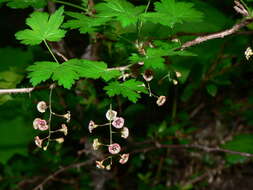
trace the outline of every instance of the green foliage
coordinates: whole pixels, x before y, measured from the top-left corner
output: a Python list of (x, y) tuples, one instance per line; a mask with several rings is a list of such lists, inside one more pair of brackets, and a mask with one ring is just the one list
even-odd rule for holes
[(26, 8), (30, 6), (34, 7), (35, 8), (43, 8), (46, 4), (47, 3), (46, 0), (6, 0), (7, 3), (8, 1), (7, 6), (9, 6), (11, 8), (22, 8), (20, 9)]
[(33, 65), (28, 67), (27, 70), (30, 71), (29, 75), (28, 75), (31, 80), (32, 84), (35, 86), (40, 83), (49, 79), (52, 78), (53, 81), (58, 81), (58, 84), (64, 86), (62, 87), (70, 89), (74, 82), (81, 77), (97, 79), (101, 77), (102, 78), (107, 81), (120, 75), (119, 71), (115, 70), (108, 70), (106, 64), (102, 62), (98, 62), (86, 60), (71, 59), (71, 60), (65, 62), (61, 64), (54, 62), (37, 62)]
[(21, 43), (28, 45), (36, 45), (41, 43), (41, 42), (46, 40), (51, 41), (58, 41), (65, 36), (66, 31), (59, 29), (63, 21), (64, 17), (62, 15), (64, 11), (62, 6), (55, 13), (50, 16), (47, 13), (43, 12), (36, 12), (32, 13), (28, 19), (26, 20), (26, 24), (32, 29), (26, 29), (22, 31), (17, 32), (15, 35), (18, 40), (21, 40)]
[(124, 97), (126, 97), (131, 101), (135, 103), (136, 103), (137, 99), (141, 97), (140, 96), (139, 93), (141, 92), (147, 94), (147, 91), (143, 83), (142, 82), (131, 79), (132, 80), (125, 81), (121, 83), (117, 81), (111, 82), (107, 85), (109, 86), (104, 87), (104, 90), (106, 90), (106, 93), (111, 97), (117, 95), (121, 95)]
[(112, 20), (114, 19), (122, 24), (123, 27), (125, 27), (131, 24), (136, 24), (138, 20), (138, 16), (144, 11), (145, 7), (146, 6), (135, 6), (125, 0), (105, 0), (105, 3), (100, 3), (95, 6), (95, 10), (96, 9), (98, 13), (97, 16), (100, 17), (111, 18)]
[(165, 69), (165, 63), (164, 65), (165, 59), (164, 57), (169, 56), (195, 56), (195, 54), (189, 52), (184, 50), (179, 50), (180, 46), (180, 44), (178, 43), (168, 43), (161, 41), (154, 41), (155, 48), (147, 48), (146, 54), (143, 56), (139, 55), (135, 53), (130, 57), (129, 56), (130, 61), (135, 62), (144, 62), (144, 66), (147, 68), (160, 69)]
[(67, 12), (64, 14), (66, 14), (71, 17), (75, 19), (71, 20), (69, 20), (65, 23), (64, 23), (63, 27), (64, 27), (72, 29), (79, 29), (80, 33), (93, 33), (97, 31), (97, 27), (98, 27), (106, 23), (109, 19), (110, 18), (104, 17), (92, 17), (86, 16), (82, 14), (74, 12)]
[(202, 13), (193, 8), (193, 3), (177, 2), (174, 0), (161, 0), (161, 2), (157, 2), (153, 4), (155, 4), (155, 11), (157, 12), (151, 13), (143, 13), (141, 17), (145, 20), (171, 27), (173, 27), (176, 23), (191, 22), (198, 22), (202, 21), (203, 17)]
[[(31, 92), (23, 94), (8, 94), (0, 95), (0, 189), (32, 189), (49, 175), (58, 171), (62, 171), (40, 188), (49, 189), (94, 189), (94, 184), (106, 184), (100, 188), (109, 189), (194, 190), (214, 188), (212, 183), (207, 182), (206, 174), (212, 178), (214, 173), (219, 179), (230, 179), (229, 183), (246, 177), (252, 169), (251, 158), (242, 157), (239, 153), (231, 154), (227, 151), (212, 151), (214, 146), (239, 152), (253, 153), (252, 149), (253, 99), (252, 78), (253, 74), (252, 56), (248, 61), (245, 57), (245, 51), (252, 44), (252, 24), (247, 25), (231, 35), (205, 41), (182, 50), (182, 45), (201, 36), (219, 32), (230, 28), (247, 18), (233, 11), (233, 1), (173, 0), (147, 0), (143, 1), (123, 0), (101, 0), (97, 1), (79, 0), (28, 0), (1, 0), (0, 20), (2, 24), (0, 56), (0, 94), (2, 89), (23, 88), (40, 85)], [(103, 174), (110, 173), (97, 170), (94, 162), (90, 165), (74, 164), (83, 163), (87, 160), (104, 160), (105, 165), (109, 163), (107, 145), (112, 142), (121, 144), (121, 154), (130, 153), (129, 161), (123, 165), (119, 164), (119, 154), (112, 155), (112, 172), (118, 179), (108, 178)], [(112, 140), (105, 132), (109, 131), (108, 120), (103, 124), (106, 112), (111, 106), (124, 120), (125, 127), (129, 127), (130, 139), (121, 138), (121, 129), (112, 128)], [(72, 119), (67, 123), (68, 133), (62, 144), (51, 143), (46, 152), (35, 146), (34, 137), (47, 138), (45, 133), (51, 134), (50, 142), (62, 136), (61, 124), (65, 122), (65, 114), (69, 109)], [(87, 127), (92, 119), (98, 126), (94, 131), (104, 145), (99, 155), (94, 156), (91, 144), (92, 138)], [(33, 130), (33, 120), (39, 117), (48, 121), (53, 132)], [(44, 113), (38, 113), (36, 106), (41, 100), (52, 106)], [(236, 1), (236, 5), (249, 11), (249, 22), (252, 18), (252, 3), (247, 5), (242, 1)], [(53, 82), (56, 86), (51, 92), (49, 87)], [(227, 181), (223, 180), (223, 186), (227, 187)], [(226, 141), (231, 135), (232, 141)], [(51, 120), (48, 116), (53, 113)], [(131, 180), (131, 185), (126, 180)]]
[[(223, 149), (224, 148), (231, 150), (241, 152), (253, 153), (253, 148), (252, 150), (253, 142), (253, 135), (251, 134), (241, 134), (236, 136), (235, 136), (232, 141), (230, 141), (223, 145)], [(227, 154), (226, 156), (226, 160), (231, 164), (235, 164), (239, 162), (241, 162), (241, 163), (247, 159), (247, 157), (244, 157), (239, 155), (235, 155)]]

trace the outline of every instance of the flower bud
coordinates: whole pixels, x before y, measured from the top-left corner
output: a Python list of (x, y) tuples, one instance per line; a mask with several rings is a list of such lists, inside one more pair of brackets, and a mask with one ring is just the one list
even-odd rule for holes
[(109, 109), (111, 110), (108, 110), (106, 114), (106, 118), (110, 121), (114, 120), (116, 118), (117, 114), (117, 112), (113, 110)]
[(128, 161), (129, 157), (129, 152), (128, 154), (124, 154), (120, 155), (121, 159), (119, 161), (120, 164), (124, 164)]
[(123, 127), (123, 129), (121, 131), (121, 137), (126, 139), (129, 135), (129, 129), (127, 127)]
[(98, 150), (98, 149), (101, 145), (101, 144), (98, 139), (99, 138), (95, 138), (93, 141), (93, 145), (92, 145), (94, 150)]
[(48, 107), (45, 101), (40, 101), (37, 105), (37, 110), (42, 113), (44, 113)]
[(34, 139), (34, 141), (37, 147), (42, 148), (42, 146), (43, 140), (38, 137), (40, 136), (36, 136)]
[(56, 142), (60, 143), (60, 144), (64, 142), (64, 138), (58, 138), (53, 140), (57, 141)]
[(158, 97), (158, 98), (156, 102), (158, 106), (160, 106), (164, 105), (164, 104), (166, 101), (166, 97), (165, 96), (162, 96)]

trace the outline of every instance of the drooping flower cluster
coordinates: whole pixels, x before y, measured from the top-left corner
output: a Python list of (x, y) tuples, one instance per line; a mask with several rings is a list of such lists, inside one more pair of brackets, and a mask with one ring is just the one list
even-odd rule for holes
[[(66, 124), (61, 124), (61, 128), (60, 128), (56, 130), (52, 130), (50, 124), (51, 126), (51, 117), (52, 115), (64, 118), (66, 119), (66, 122), (69, 122), (71, 117), (69, 110), (66, 114), (60, 115), (53, 112), (52, 113), (52, 109), (48, 109), (51, 105), (46, 105), (48, 104), (44, 101), (40, 101), (37, 105), (37, 109), (40, 113), (44, 113), (48, 110), (49, 110), (50, 117), (49, 117), (48, 121), (44, 119), (39, 118), (35, 118), (33, 122), (33, 127), (35, 130), (44, 131), (48, 131), (48, 135), (44, 138), (39, 138), (41, 137), (37, 136), (34, 138), (35, 145), (40, 148), (43, 148), (43, 150), (47, 150), (47, 148), (49, 144), (50, 141), (55, 141), (59, 143), (63, 143), (64, 142), (64, 138), (63, 137), (57, 138), (52, 138), (51, 134), (58, 132), (64, 133), (65, 137), (68, 133), (68, 128)], [(46, 144), (45, 142), (46, 140)]]
[[(92, 145), (94, 150), (98, 150), (101, 146), (107, 146), (108, 150), (108, 152), (112, 155), (100, 161), (96, 161), (96, 167), (102, 169), (110, 170), (111, 168), (112, 162), (112, 158), (116, 156), (119, 157), (119, 162), (120, 164), (124, 164), (128, 161), (129, 155), (130, 154), (118, 154), (121, 152), (121, 148), (120, 144), (116, 143), (113, 143), (112, 134), (117, 134), (118, 132), (121, 137), (126, 139), (129, 135), (129, 130), (128, 128), (123, 125), (125, 125), (125, 121), (123, 117), (119, 117), (117, 116), (117, 112), (111, 109), (110, 109), (105, 113), (106, 118), (109, 122), (110, 123), (101, 124), (97, 124), (92, 120), (89, 122), (88, 127), (89, 132), (92, 133), (95, 128), (105, 126), (109, 127), (110, 131), (110, 143), (108, 144), (104, 144), (97, 138), (94, 139)], [(120, 131), (119, 132), (115, 131), (112, 131), (113, 126), (116, 129), (120, 129)], [(109, 162), (109, 164), (107, 160), (111, 160)]]

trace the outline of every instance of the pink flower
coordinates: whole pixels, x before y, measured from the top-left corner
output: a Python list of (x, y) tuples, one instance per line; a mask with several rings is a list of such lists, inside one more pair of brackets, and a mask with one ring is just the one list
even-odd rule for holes
[(158, 106), (162, 106), (166, 101), (166, 97), (164, 96), (159, 96), (156, 102)]
[(121, 117), (116, 117), (112, 123), (112, 125), (116, 128), (122, 128), (124, 125), (124, 119)]
[(120, 152), (121, 148), (119, 144), (115, 143), (110, 145), (109, 144), (108, 151), (112, 154), (118, 154)]
[(98, 126), (94, 123), (95, 122), (91, 120), (89, 123), (88, 128), (90, 133), (92, 133), (93, 129), (94, 129)]
[(115, 119), (117, 115), (117, 112), (113, 110), (109, 109), (111, 110), (108, 110), (106, 114), (106, 118), (110, 121)]
[(33, 125), (34, 129), (38, 130), (36, 129), (38, 129), (42, 131), (48, 130), (48, 126), (46, 120), (40, 119), (41, 118), (37, 118), (33, 121)]
[(129, 157), (129, 152), (128, 154), (124, 154), (120, 155), (121, 159), (120, 158), (119, 163), (124, 164), (128, 161)]
[(48, 107), (45, 101), (40, 101), (37, 105), (37, 110), (42, 113), (44, 113)]
[(129, 129), (127, 127), (123, 127), (123, 129), (121, 131), (121, 137), (126, 139), (129, 135)]
[(34, 139), (34, 141), (37, 147), (38, 146), (39, 148), (43, 148), (42, 147), (43, 140), (38, 137), (40, 136), (36, 136)]

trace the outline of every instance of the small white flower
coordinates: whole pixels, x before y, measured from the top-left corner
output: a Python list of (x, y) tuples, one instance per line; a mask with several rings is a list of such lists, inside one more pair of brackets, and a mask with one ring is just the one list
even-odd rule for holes
[(42, 113), (44, 113), (48, 107), (45, 101), (40, 101), (37, 105), (37, 110)]
[(121, 148), (119, 144), (115, 143), (108, 146), (108, 151), (112, 154), (118, 154), (120, 152)]
[(93, 141), (93, 148), (94, 150), (98, 150), (98, 149), (101, 145), (101, 144), (98, 139), (99, 138), (95, 138)]
[(166, 101), (166, 97), (165, 96), (162, 96), (158, 97), (158, 98), (156, 102), (158, 106), (162, 106)]
[(142, 61), (138, 62), (138, 64), (142, 66), (143, 64), (144, 66), (144, 62)]
[(117, 112), (116, 111), (109, 109), (111, 110), (108, 110), (106, 114), (106, 118), (110, 121), (114, 120), (117, 116)]
[(103, 165), (103, 161), (96, 161), (96, 167), (100, 169), (104, 169), (106, 167)]
[(71, 116), (70, 111), (66, 111), (68, 112), (62, 116), (65, 118), (67, 123), (69, 123), (71, 118)]
[(116, 117), (113, 121), (112, 124), (115, 128), (122, 128), (124, 125), (124, 118), (120, 117)]
[(68, 129), (66, 125), (67, 124), (62, 124), (61, 126), (62, 128), (58, 130), (62, 132), (63, 132), (65, 136), (68, 134)]
[(124, 164), (128, 161), (129, 157), (129, 152), (128, 154), (124, 154), (120, 155), (121, 159), (120, 158), (119, 163)]
[(123, 127), (123, 129), (121, 131), (121, 137), (126, 139), (129, 135), (129, 129), (127, 127)]
[(90, 133), (92, 133), (93, 129), (94, 129), (98, 126), (94, 123), (95, 122), (91, 120), (89, 123), (88, 128)]
[(253, 52), (251, 48), (251, 47), (248, 47), (245, 52), (245, 56), (248, 61), (253, 54)]

